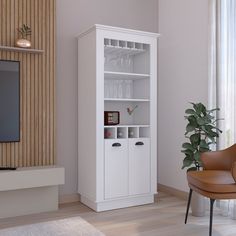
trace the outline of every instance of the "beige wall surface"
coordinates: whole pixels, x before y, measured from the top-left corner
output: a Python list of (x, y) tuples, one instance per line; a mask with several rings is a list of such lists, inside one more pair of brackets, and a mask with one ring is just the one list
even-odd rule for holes
[[(65, 185), (60, 190), (60, 195), (77, 193), (77, 44), (76, 35), (95, 24), (95, 23), (141, 30), (157, 32), (158, 22), (158, 0), (149, 0), (147, 1), (141, 0), (67, 0), (56, 0), (57, 6), (57, 21), (56, 44), (56, 84), (57, 114), (56, 138), (57, 156), (57, 164), (65, 167)], [(88, 142), (88, 148), (90, 148)]]
[(184, 119), (184, 110), (191, 105), (187, 102), (203, 102), (207, 105), (207, 87), (208, 83), (207, 79), (208, 37), (208, 1), (204, 0), (159, 0), (159, 33), (163, 36), (160, 38), (159, 49), (158, 105), (158, 179), (160, 184), (186, 191), (187, 189), (185, 170), (181, 170), (183, 155), (180, 151), (182, 143), (185, 141), (184, 134), (186, 123)]

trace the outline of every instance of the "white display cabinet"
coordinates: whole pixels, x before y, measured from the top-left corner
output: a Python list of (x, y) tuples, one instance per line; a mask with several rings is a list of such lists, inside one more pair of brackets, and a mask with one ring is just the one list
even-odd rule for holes
[[(78, 36), (78, 192), (81, 196), (81, 201), (96, 211), (101, 211), (150, 203), (154, 201), (157, 185), (157, 122), (156, 118), (157, 114), (157, 40), (159, 34), (100, 25), (96, 25)], [(114, 111), (119, 112), (119, 125), (104, 125), (104, 111)]]

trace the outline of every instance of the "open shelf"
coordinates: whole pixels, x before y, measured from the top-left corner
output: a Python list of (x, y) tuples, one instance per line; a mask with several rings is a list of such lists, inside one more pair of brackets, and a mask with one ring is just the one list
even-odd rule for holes
[(124, 102), (148, 102), (151, 100), (149, 99), (132, 99), (118, 98), (104, 98), (104, 101), (109, 101)]
[(114, 125), (116, 126), (112, 125), (106, 125), (104, 126), (105, 128), (114, 127), (112, 128), (117, 127), (150, 127), (150, 125), (146, 124), (134, 124), (130, 125), (126, 124), (128, 125)]
[(0, 50), (9, 51), (21, 52), (26, 53), (31, 53), (40, 54), (44, 52), (44, 50), (35, 49), (31, 48), (22, 48), (16, 47), (4, 46), (0, 46)]
[(107, 78), (112, 79), (121, 79), (130, 80), (143, 79), (148, 78), (151, 76), (148, 74), (141, 74), (135, 73), (121, 72), (105, 71), (104, 72), (104, 78), (107, 79)]

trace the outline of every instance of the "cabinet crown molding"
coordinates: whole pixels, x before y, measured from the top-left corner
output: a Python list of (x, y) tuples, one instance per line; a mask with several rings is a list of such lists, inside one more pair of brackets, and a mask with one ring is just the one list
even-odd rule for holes
[(110, 26), (106, 25), (98, 24), (93, 25), (93, 26), (77, 35), (77, 38), (83, 37), (85, 35), (97, 29), (102, 30), (117, 32), (123, 33), (127, 33), (140, 36), (144, 36), (158, 38), (161, 36), (159, 33), (156, 33), (144, 31), (138, 30), (130, 29), (119, 27)]

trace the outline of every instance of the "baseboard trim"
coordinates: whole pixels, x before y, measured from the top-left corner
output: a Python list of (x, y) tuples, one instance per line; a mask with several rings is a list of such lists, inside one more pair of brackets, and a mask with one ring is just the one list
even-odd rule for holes
[(74, 193), (75, 194), (70, 194), (60, 195), (59, 198), (59, 204), (71, 203), (76, 202), (80, 202), (80, 194)]
[[(188, 199), (188, 193), (171, 187), (164, 185), (160, 184), (159, 183), (157, 187), (158, 191), (164, 192), (169, 194), (180, 198), (186, 200)], [(76, 202), (81, 202), (81, 198), (80, 194), (76, 193), (72, 194), (68, 194), (62, 195), (59, 196), (59, 204), (71, 203)]]
[(158, 191), (164, 192), (182, 199), (187, 200), (188, 198), (188, 193), (174, 188), (160, 184), (158, 184), (157, 189), (158, 187)]

